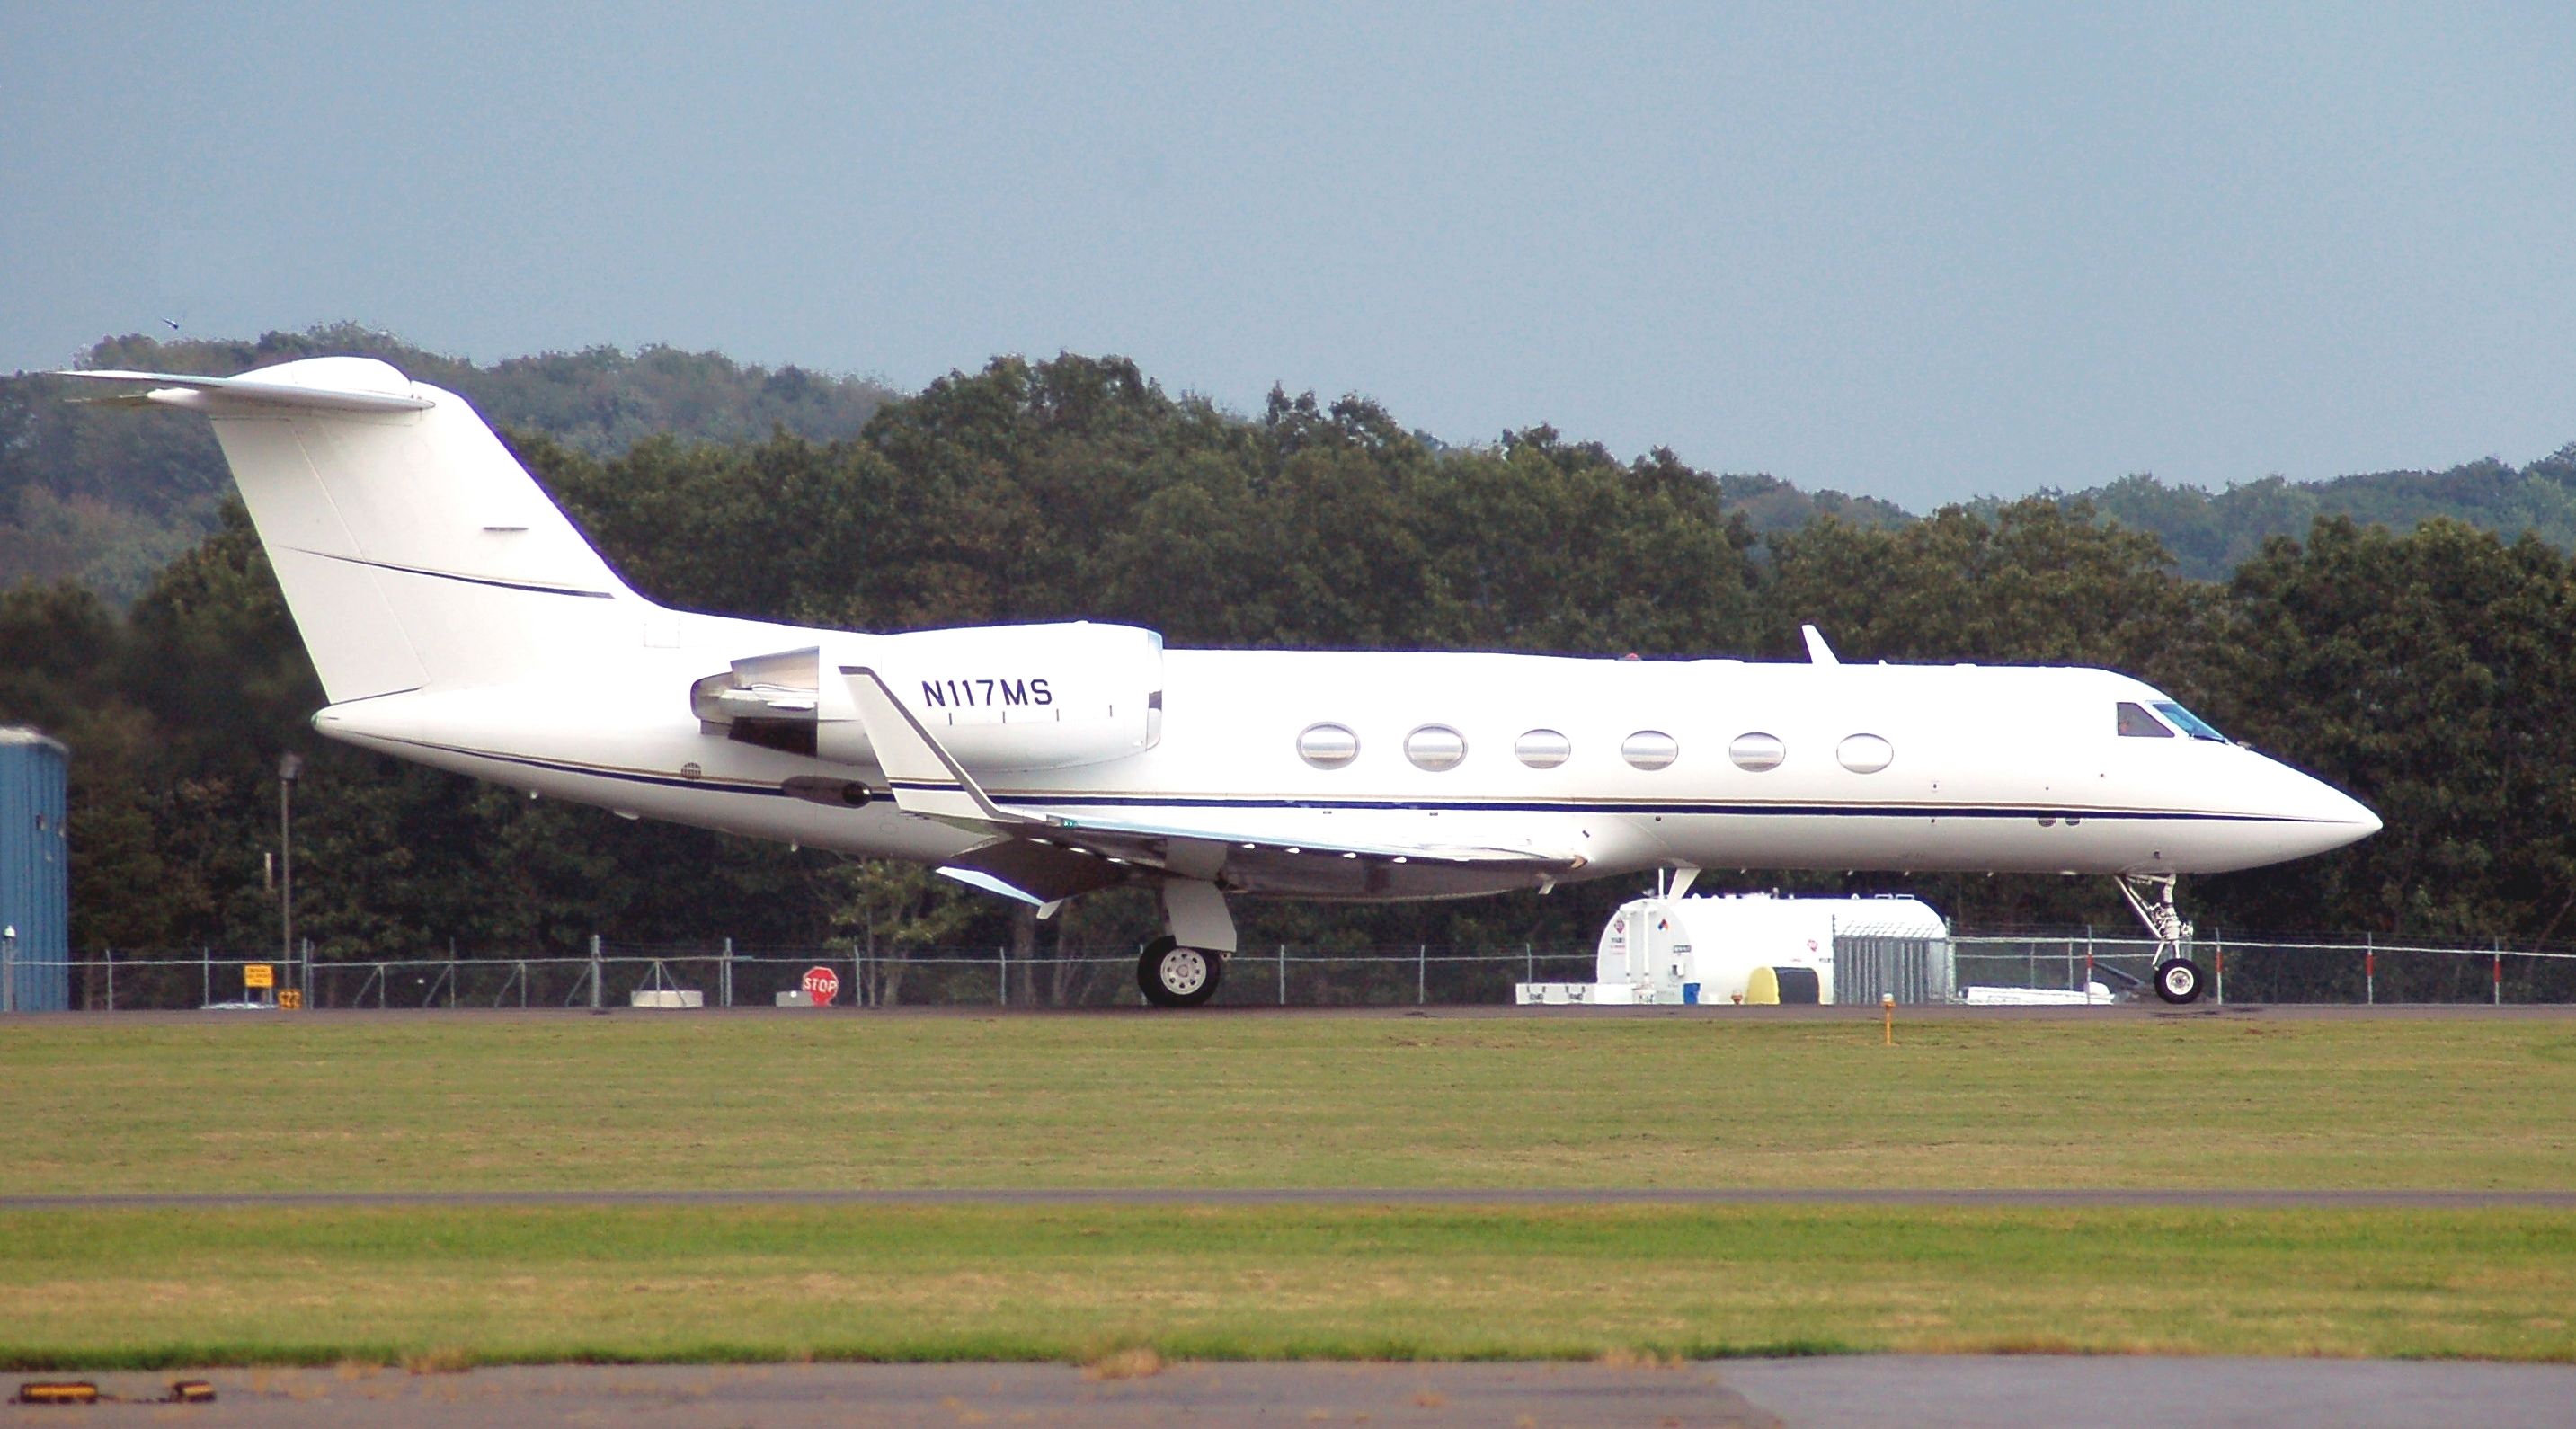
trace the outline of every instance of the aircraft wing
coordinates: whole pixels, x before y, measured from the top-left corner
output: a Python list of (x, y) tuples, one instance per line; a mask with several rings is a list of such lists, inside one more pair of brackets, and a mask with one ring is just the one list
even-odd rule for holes
[(858, 714), (900, 809), (992, 837), (941, 870), (970, 884), (1045, 904), (1154, 873), (1207, 880), (1226, 890), (1316, 897), (1437, 897), (1547, 887), (1583, 865), (1580, 856), (1522, 849), (1389, 841), (1289, 838), (1271, 830), (1018, 812), (996, 805), (892, 693), (883, 678), (868, 667), (842, 667)]
[(1274, 833), (1246, 829), (1232, 832), (1051, 816), (1041, 823), (995, 826), (996, 839), (952, 860), (949, 867), (983, 875), (1042, 904), (1117, 884), (1143, 873), (1205, 879), (1228, 891), (1329, 898), (1456, 896), (1550, 886), (1581, 866), (1583, 859), (1516, 849), (1419, 844), (1291, 841)]

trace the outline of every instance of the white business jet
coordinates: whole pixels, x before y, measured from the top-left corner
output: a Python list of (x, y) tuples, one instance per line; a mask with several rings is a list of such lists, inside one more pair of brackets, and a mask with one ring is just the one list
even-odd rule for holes
[(1139, 986), (1155, 1005), (1194, 1006), (1213, 994), (1236, 939), (1229, 894), (1381, 900), (1466, 896), (1671, 868), (1686, 885), (1700, 868), (2061, 872), (2111, 875), (2160, 944), (2155, 984), (2168, 1001), (2194, 1000), (2203, 984), (2172, 896), (2175, 875), (2247, 868), (2336, 849), (2380, 828), (2371, 811), (2328, 785), (2229, 741), (2156, 689), (2117, 673), (2083, 668), (1842, 665), (1811, 626), (1808, 663), (1591, 659), (1500, 654), (1166, 650), (1154, 631), (1076, 622), (871, 635), (676, 612), (622, 583), (464, 400), (371, 359), (318, 357), (227, 378), (98, 371), (64, 375), (149, 385), (106, 401), (183, 407), (209, 416), (330, 702), (314, 719), (324, 735), (452, 771), (617, 811), (872, 857), (916, 860), (978, 887), (1042, 906), (1131, 881), (1155, 888), (1168, 929), (1139, 958)]

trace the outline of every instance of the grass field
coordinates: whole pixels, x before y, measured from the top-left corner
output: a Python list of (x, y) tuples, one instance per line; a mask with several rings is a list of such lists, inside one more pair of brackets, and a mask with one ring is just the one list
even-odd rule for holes
[[(1881, 1048), (1875, 1024), (1814, 1021), (1482, 1020), (1388, 1017), (421, 1017), (18, 1020), (0, 1043), (0, 1075), (19, 1123), (0, 1191), (984, 1187), (1932, 1187), (2557, 1188), (2576, 1185), (2576, 1022), (2460, 1017), (2383, 1021), (2214, 1018), (1923, 1021)], [(2549, 1210), (2186, 1211), (1754, 1206), (1190, 1206), (940, 1206), (0, 1211), (0, 1363), (27, 1369), (219, 1362), (1088, 1357), (1140, 1343), (1169, 1356), (1491, 1357), (1884, 1349), (2576, 1357), (2576, 1215)]]
[(1167, 1357), (1521, 1358), (1893, 1350), (2576, 1357), (2576, 1218), (2543, 1212), (1918, 1211), (1881, 1209), (947, 1208), (817, 1208), (0, 1214), (0, 1364), (25, 1369), (241, 1362), (906, 1359), (1087, 1359), (1145, 1344)]
[(0, 1193), (305, 1189), (776, 1189), (868, 1187), (1636, 1187), (2565, 1188), (2576, 1181), (2576, 1021), (2452, 1017), (2369, 1021), (2219, 1018), (1923, 1021), (1883, 1048), (1876, 1023), (1338, 1017), (415, 1016), (22, 1020), (0, 1042), (15, 1144), (0, 1164)]

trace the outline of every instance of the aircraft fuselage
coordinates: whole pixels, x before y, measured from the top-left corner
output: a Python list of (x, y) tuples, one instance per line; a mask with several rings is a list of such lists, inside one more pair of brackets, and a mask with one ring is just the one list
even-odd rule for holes
[[(2081, 668), (1648, 661), (1491, 654), (1170, 650), (1163, 655), (1159, 740), (1132, 755), (1068, 768), (985, 772), (984, 791), (1012, 812), (1132, 820), (1218, 838), (1254, 822), (1274, 838), (1336, 843), (1418, 839), (1445, 820), (1456, 842), (1575, 853), (1581, 879), (1669, 866), (1855, 870), (2209, 873), (2270, 863), (2342, 846), (2379, 827), (2369, 810), (2324, 783), (2239, 745), (2184, 734), (2121, 735), (2119, 705), (2151, 709), (2167, 697), (2126, 675)], [(381, 697), (324, 711), (323, 732), (553, 797), (862, 855), (942, 861), (979, 840), (877, 802), (836, 807), (782, 794), (788, 780), (841, 778), (881, 787), (879, 770), (740, 743), (692, 718), (674, 692), (743, 645), (828, 641), (847, 656), (885, 638), (708, 620), (733, 638), (721, 651), (638, 650), (623, 689), (614, 665), (567, 684)], [(1335, 888), (1330, 879), (1237, 877), (1229, 891), (1326, 896), (1434, 896), (1530, 885), (1518, 875), (1471, 886), (1424, 869), (1418, 890), (1390, 869), (1375, 888)], [(1348, 731), (1356, 753), (1329, 768), (1302, 757), (1300, 739), (1321, 726)], [(935, 732), (970, 706), (934, 704), (919, 680), (897, 683), (896, 694)]]

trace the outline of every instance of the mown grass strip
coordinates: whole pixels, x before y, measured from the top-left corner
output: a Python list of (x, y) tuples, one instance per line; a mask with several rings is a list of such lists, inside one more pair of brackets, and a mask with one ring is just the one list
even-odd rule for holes
[(2565, 1022), (2457, 1017), (2372, 1021), (2200, 1017), (1919, 1022), (1882, 1048), (1876, 1024), (1699, 1017), (1671, 1021), (1350, 1017), (877, 1017), (843, 1014), (463, 1017), (426, 1012), (411, 1018), (22, 1019), (0, 1041), (0, 1084), (12, 1089), (13, 1152), (0, 1166), (0, 1193), (91, 1191), (987, 1187), (1891, 1187), (2558, 1188), (2576, 1183), (2576, 1028)]
[(55, 1212), (0, 1215), (0, 1366), (26, 1371), (246, 1364), (876, 1360), (1089, 1360), (1131, 1346), (1172, 1358), (1521, 1359), (1897, 1350), (2576, 1358), (2576, 1216), (2555, 1212), (1999, 1211), (1767, 1206), (1717, 1208), (789, 1208), (260, 1212)]

